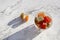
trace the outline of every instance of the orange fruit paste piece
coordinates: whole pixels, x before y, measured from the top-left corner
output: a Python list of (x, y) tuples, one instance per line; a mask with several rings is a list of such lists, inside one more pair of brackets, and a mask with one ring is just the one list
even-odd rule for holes
[(41, 17), (39, 16), (44, 17), (45, 17), (45, 16), (44, 12), (40, 12), (39, 14), (38, 12), (38, 17)]
[(25, 17), (25, 21), (28, 21), (29, 17), (28, 15)]

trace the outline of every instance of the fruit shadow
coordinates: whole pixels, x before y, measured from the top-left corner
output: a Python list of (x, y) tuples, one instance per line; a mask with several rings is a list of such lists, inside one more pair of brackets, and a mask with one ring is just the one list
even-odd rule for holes
[(19, 17), (18, 17), (14, 19), (8, 23), (8, 26), (12, 26), (10, 27), (15, 28), (24, 23), (26, 22), (24, 21)]
[(41, 33), (39, 30), (37, 30), (34, 24), (31, 25), (15, 33), (8, 37), (2, 40), (31, 40)]

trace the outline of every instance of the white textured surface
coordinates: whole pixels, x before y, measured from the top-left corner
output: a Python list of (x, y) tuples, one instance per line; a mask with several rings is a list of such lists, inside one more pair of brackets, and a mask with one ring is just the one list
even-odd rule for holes
[[(60, 17), (60, 0), (0, 0), (0, 40), (3, 40), (4, 39), (4, 40), (32, 40), (33, 39), (33, 40), (60, 40), (60, 32), (59, 31), (60, 31), (60, 25), (59, 25), (60, 24), (60, 18), (59, 17)], [(32, 20), (34, 19), (32, 18), (33, 16), (30, 15), (30, 18), (29, 21), (25, 23), (23, 23), (21, 25), (18, 25), (19, 23), (15, 25), (15, 26), (18, 26), (16, 27), (15, 28), (11, 26), (11, 25), (13, 25), (14, 26), (13, 24), (15, 24), (16, 23), (16, 21), (21, 22), (19, 21), (19, 16), (21, 12), (27, 12), (27, 11), (30, 11), (34, 9), (39, 9), (39, 8), (42, 8), (43, 10), (49, 12), (49, 14), (52, 16), (52, 19), (53, 19), (53, 24), (52, 24), (52, 27), (49, 28), (50, 28), (42, 32), (42, 33), (39, 34), (40, 35), (34, 36), (34, 38), (33, 37), (31, 38), (31, 37), (30, 35), (29, 32), (27, 32), (27, 34), (28, 36), (24, 37), (23, 36), (26, 35), (26, 32), (25, 31), (27, 30), (25, 28), (27, 28), (28, 31), (30, 29), (32, 30), (32, 28), (27, 28), (29, 25), (33, 24), (33, 21)], [(8, 25), (11, 21), (13, 22), (10, 26)], [(22, 32), (19, 32), (24, 29), (25, 31)], [(13, 22), (13, 21), (16, 18), (18, 19)], [(30, 32), (31, 34), (34, 34), (32, 33), (33, 31)], [(29, 35), (30, 37), (28, 37)], [(27, 39), (26, 37), (28, 37)], [(23, 34), (25, 34), (23, 35)], [(19, 36), (19, 35), (21, 35)], [(32, 19), (32, 20), (31, 20)], [(34, 30), (34, 29), (33, 29)], [(34, 32), (35, 33), (35, 32)], [(16, 34), (15, 34), (16, 33)], [(38, 34), (38, 33), (37, 33)], [(14, 34), (14, 35), (13, 35)], [(12, 36), (11, 36), (12, 35)], [(33, 36), (33, 35), (32, 36)], [(11, 36), (11, 37), (10, 37)], [(30, 39), (31, 38), (31, 39)]]

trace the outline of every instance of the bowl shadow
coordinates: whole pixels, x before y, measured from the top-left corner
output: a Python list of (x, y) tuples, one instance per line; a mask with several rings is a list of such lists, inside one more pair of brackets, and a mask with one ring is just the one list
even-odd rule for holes
[(34, 24), (31, 25), (15, 33), (8, 37), (2, 40), (31, 40), (42, 32), (38, 31), (40, 30), (37, 30)]

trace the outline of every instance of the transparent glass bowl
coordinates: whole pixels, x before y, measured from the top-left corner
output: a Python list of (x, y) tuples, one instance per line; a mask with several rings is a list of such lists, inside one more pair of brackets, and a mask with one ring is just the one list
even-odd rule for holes
[[(40, 10), (33, 12), (34, 20), (34, 24), (37, 29), (41, 31), (46, 30), (44, 29), (38, 28), (38, 27), (35, 22), (35, 18), (39, 12), (45, 12), (45, 15), (49, 16), (52, 20), (52, 18), (52, 17), (49, 13), (49, 12), (43, 9), (44, 10)], [(47, 29), (51, 27), (52, 23), (52, 21), (51, 22), (49, 25), (51, 25), (45, 29)]]

